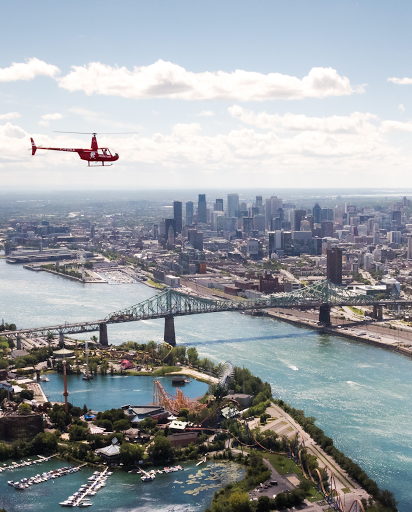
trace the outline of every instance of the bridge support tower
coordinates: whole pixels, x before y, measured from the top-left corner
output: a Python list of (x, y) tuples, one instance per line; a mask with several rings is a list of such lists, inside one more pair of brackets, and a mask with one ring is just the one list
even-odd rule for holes
[(104, 346), (108, 346), (108, 341), (107, 324), (105, 323), (100, 323), (99, 336), (99, 343)]
[(319, 314), (319, 322), (321, 322), (328, 326), (331, 324), (330, 315), (331, 306), (327, 303), (323, 303), (320, 307)]
[(16, 343), (17, 345), (17, 350), (22, 350), (21, 338), (20, 335), (17, 335), (17, 341), (16, 339), (17, 343)]
[(377, 304), (373, 305), (373, 318), (378, 320), (382, 320), (383, 319), (382, 306), (383, 305), (375, 305)]
[(62, 331), (60, 331), (59, 334), (59, 346), (60, 348), (64, 348), (64, 335)]
[(174, 317), (171, 315), (165, 317), (164, 339), (165, 342), (168, 343), (173, 346), (176, 346), (176, 341), (174, 323)]

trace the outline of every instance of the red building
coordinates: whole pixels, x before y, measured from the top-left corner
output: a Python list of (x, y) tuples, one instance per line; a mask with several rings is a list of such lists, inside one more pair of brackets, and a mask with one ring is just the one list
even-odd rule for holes
[(266, 270), (264, 276), (260, 276), (259, 279), (258, 291), (266, 294), (284, 292), (284, 285), (279, 283), (278, 278), (272, 276), (270, 271)]

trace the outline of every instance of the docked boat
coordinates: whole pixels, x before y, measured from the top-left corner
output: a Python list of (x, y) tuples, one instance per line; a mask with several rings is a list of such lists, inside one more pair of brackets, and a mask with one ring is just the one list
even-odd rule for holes
[(141, 477), (141, 479), (143, 482), (147, 482), (152, 481), (155, 479), (155, 475), (149, 475), (148, 473), (148, 475)]

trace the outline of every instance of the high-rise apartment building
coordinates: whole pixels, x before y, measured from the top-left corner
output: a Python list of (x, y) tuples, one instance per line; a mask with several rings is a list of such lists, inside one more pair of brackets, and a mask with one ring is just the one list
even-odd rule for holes
[(333, 283), (337, 285), (342, 285), (342, 249), (337, 248), (327, 249), (327, 279)]
[(207, 214), (206, 199), (206, 195), (204, 194), (199, 194), (198, 203), (198, 222), (203, 223), (207, 223)]
[(194, 209), (194, 205), (192, 201), (188, 201), (187, 203), (186, 201), (186, 225), (190, 225), (189, 226), (193, 224), (193, 217)]
[(228, 194), (227, 199), (227, 216), (230, 217), (236, 217), (239, 211), (239, 196), (236, 192), (232, 194)]
[(176, 232), (181, 234), (183, 225), (182, 212), (182, 202), (180, 201), (174, 201), (173, 204), (173, 208), (174, 218), (176, 225)]

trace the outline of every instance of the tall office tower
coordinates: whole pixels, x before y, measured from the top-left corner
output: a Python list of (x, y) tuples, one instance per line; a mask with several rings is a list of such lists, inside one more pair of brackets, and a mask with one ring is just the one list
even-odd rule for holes
[(216, 201), (214, 207), (214, 211), (219, 211), (223, 212), (223, 199), (216, 199)]
[(200, 251), (203, 251), (203, 232), (199, 232), (195, 229), (190, 229), (188, 232), (188, 241), (190, 242), (194, 249), (196, 249)]
[(273, 214), (277, 213), (280, 208), (282, 208), (283, 204), (283, 200), (282, 199), (277, 197), (278, 196), (271, 196), (271, 213)]
[(241, 212), (242, 211), (247, 211), (248, 209), (247, 203), (245, 202), (241, 202), (239, 206)]
[(271, 229), (270, 226), (272, 209), (271, 211), (271, 199), (265, 199), (265, 223), (266, 229)]
[(157, 224), (153, 224), (152, 232), (153, 238), (153, 239), (157, 239), (158, 237), (158, 226)]
[(408, 240), (407, 253), (407, 257), (408, 259), (412, 259), (412, 238), (409, 238)]
[(366, 253), (364, 257), (364, 269), (365, 271), (369, 271), (371, 268), (373, 264), (374, 259), (373, 254), (369, 253)]
[(263, 200), (262, 196), (256, 196), (256, 204), (255, 206), (259, 209), (259, 213), (262, 214), (263, 204)]
[(180, 201), (174, 201), (173, 204), (174, 219), (176, 223), (176, 232), (181, 234), (183, 225), (182, 212), (182, 202)]
[(253, 225), (254, 229), (259, 231), (260, 232), (265, 232), (265, 216), (260, 214), (253, 216)]
[(380, 233), (379, 224), (375, 223), (373, 227), (373, 244), (375, 245), (379, 245), (380, 243)]
[(239, 209), (239, 196), (236, 192), (232, 194), (228, 194), (227, 199), (227, 217), (237, 217), (237, 216)]
[(186, 225), (190, 225), (189, 226), (193, 224), (193, 219), (194, 205), (192, 201), (188, 201), (187, 203), (186, 201)]
[(251, 217), (243, 217), (243, 225), (242, 227), (244, 232), (248, 234), (253, 230), (253, 218)]
[(338, 285), (342, 285), (342, 250), (338, 248), (327, 249), (327, 279), (333, 283)]
[(298, 210), (294, 210), (294, 231), (299, 231), (300, 229), (300, 224), (306, 215), (306, 210), (302, 209)]
[(322, 238), (327, 237), (333, 237), (333, 221), (332, 221), (325, 220), (321, 222), (321, 234)]
[(218, 220), (216, 220), (220, 217), (224, 217), (224, 213), (221, 211), (215, 211), (211, 212), (211, 223), (210, 227), (212, 231), (218, 231)]
[(199, 194), (198, 205), (198, 222), (203, 223), (207, 223), (207, 216), (206, 199), (206, 195), (204, 194)]
[(390, 243), (399, 244), (401, 243), (401, 232), (399, 231), (390, 231), (388, 234)]
[(167, 241), (169, 245), (174, 245), (175, 241), (175, 237), (174, 230), (172, 225), (170, 225), (168, 231), (168, 236)]
[(333, 214), (333, 209), (329, 208), (321, 208), (321, 221), (326, 220), (333, 220), (334, 215)]
[(392, 214), (392, 220), (395, 221), (395, 225), (396, 227), (400, 227), (401, 225), (401, 211), (393, 211)]
[(316, 203), (313, 208), (312, 213), (313, 213), (314, 223), (316, 223), (320, 224), (321, 222), (321, 210), (322, 210), (319, 204), (317, 203)]
[(174, 236), (176, 236), (176, 223), (175, 219), (165, 219), (165, 238), (167, 239), (169, 234), (169, 230), (171, 226), (173, 229)]

